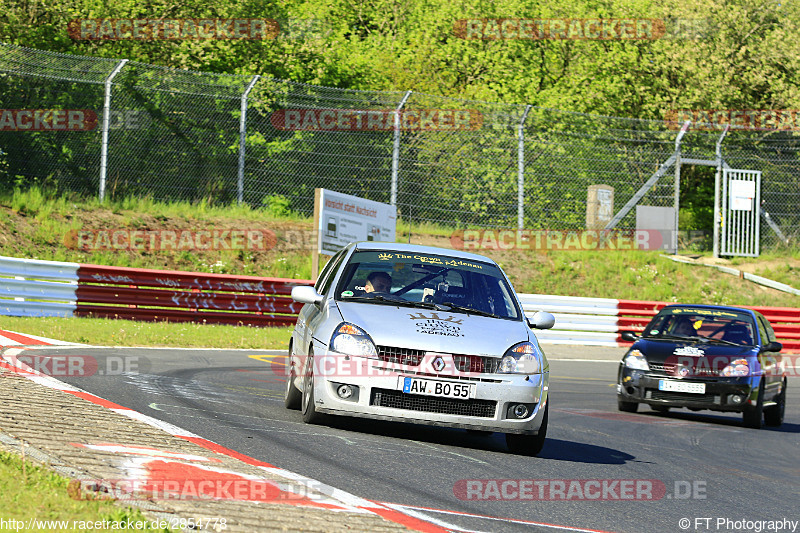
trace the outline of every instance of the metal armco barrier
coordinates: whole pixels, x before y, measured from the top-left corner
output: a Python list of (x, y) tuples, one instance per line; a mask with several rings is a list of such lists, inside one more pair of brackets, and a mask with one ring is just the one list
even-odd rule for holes
[(189, 322), (258, 326), (286, 326), (294, 324), (301, 305), (292, 301), (289, 295), (293, 286), (310, 285), (311, 281), (290, 279), (138, 269), (0, 257), (0, 314), (15, 316), (97, 317), (149, 321)]
[[(191, 322), (259, 326), (286, 326), (294, 324), (301, 305), (290, 299), (292, 286), (313, 285), (312, 281), (304, 280), (153, 270), (0, 257), (0, 315), (27, 316), (99, 317), (151, 321)], [(529, 317), (539, 310), (551, 312), (556, 316), (555, 328), (535, 333), (542, 343), (623, 347), (631, 344), (621, 339), (620, 332), (627, 330), (641, 332), (649, 321), (667, 302), (527, 294), (519, 294), (524, 310)], [(772, 325), (786, 352), (800, 352), (800, 308), (750, 307), (764, 314)]]
[[(541, 310), (553, 313), (556, 319), (554, 329), (537, 331), (536, 335), (542, 343), (622, 347), (631, 346), (631, 342), (623, 341), (620, 335), (622, 331), (631, 331), (640, 332), (658, 311), (671, 303), (655, 301), (641, 301), (526, 294), (519, 294), (525, 313), (530, 316), (535, 312)], [(800, 352), (800, 308), (760, 307), (742, 306), (761, 312), (771, 323), (778, 339), (783, 344), (785, 352)]]

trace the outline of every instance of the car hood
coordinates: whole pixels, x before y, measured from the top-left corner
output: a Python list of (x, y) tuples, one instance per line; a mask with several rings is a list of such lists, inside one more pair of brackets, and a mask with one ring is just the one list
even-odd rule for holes
[(500, 357), (514, 344), (529, 340), (529, 330), (523, 321), (514, 321), (466, 314), (388, 305), (379, 305), (354, 302), (336, 302), (344, 320), (363, 328), (371, 337), (376, 345), (396, 347), (457, 354), (465, 354)]
[(751, 346), (735, 346), (723, 344), (686, 341), (679, 341), (656, 340), (638, 339), (632, 348), (638, 349), (643, 353), (648, 362), (664, 363), (674, 359), (678, 356), (703, 357), (745, 357), (757, 354), (757, 347)]

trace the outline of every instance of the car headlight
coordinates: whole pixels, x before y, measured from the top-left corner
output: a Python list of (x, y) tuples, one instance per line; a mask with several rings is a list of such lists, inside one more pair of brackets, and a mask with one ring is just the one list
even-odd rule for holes
[(649, 371), (650, 369), (646, 359), (645, 358), (643, 353), (639, 349), (634, 349), (629, 352), (624, 359), (625, 366), (629, 368), (638, 370)]
[(377, 350), (375, 344), (366, 332), (360, 328), (347, 322), (344, 322), (337, 327), (332, 336), (330, 344), (332, 350), (347, 355), (372, 356), (377, 356)]
[(720, 371), (720, 375), (724, 377), (744, 377), (749, 375), (749, 367), (747, 359), (738, 359), (733, 361), (728, 365)]
[(537, 347), (532, 343), (527, 341), (518, 344), (509, 349), (502, 358), (497, 373), (504, 373), (535, 374), (541, 372), (542, 366), (542, 357)]

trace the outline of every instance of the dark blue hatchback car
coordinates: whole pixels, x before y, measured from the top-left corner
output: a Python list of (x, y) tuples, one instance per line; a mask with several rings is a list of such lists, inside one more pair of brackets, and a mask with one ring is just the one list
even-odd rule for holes
[(736, 307), (701, 305), (671, 305), (662, 309), (649, 323), (640, 336), (633, 332), (622, 332), (622, 339), (635, 341), (620, 363), (617, 387), (619, 411), (636, 412), (640, 403), (647, 404), (656, 411), (665, 412), (674, 407), (695, 410), (710, 410), (742, 413), (744, 426), (761, 429), (763, 422), (770, 426), (781, 426), (784, 416), (787, 380), (781, 353), (782, 345), (776, 341), (773, 329), (764, 316), (755, 311)]

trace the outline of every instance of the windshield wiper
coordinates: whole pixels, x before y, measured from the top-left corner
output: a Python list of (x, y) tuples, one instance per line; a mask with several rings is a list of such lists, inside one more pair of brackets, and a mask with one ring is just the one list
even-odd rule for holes
[(472, 314), (489, 317), (496, 318), (500, 318), (498, 315), (493, 313), (476, 309), (469, 307), (458, 305), (448, 301), (439, 304), (450, 308), (450, 310), (454, 310), (464, 312), (468, 314)]
[(723, 343), (728, 345), (737, 346), (744, 346), (741, 344), (739, 344), (731, 341), (720, 339), (713, 338), (708, 336), (702, 336), (698, 337), (709, 342), (716, 342)]
[(683, 335), (665, 334), (659, 337), (653, 336), (644, 337), (652, 339), (660, 340), (658, 339), (667, 340), (686, 340), (695, 342), (700, 341), (707, 343), (710, 342), (717, 342), (726, 344), (734, 346), (742, 346), (742, 345), (730, 341), (719, 339), (714, 338), (706, 336), (693, 336)]
[(352, 302), (352, 301), (368, 303), (374, 303), (388, 305), (395, 305), (408, 304), (410, 303), (398, 297), (397, 299), (392, 298), (388, 298), (382, 295), (376, 295), (374, 296), (354, 296), (341, 299), (343, 301)]

